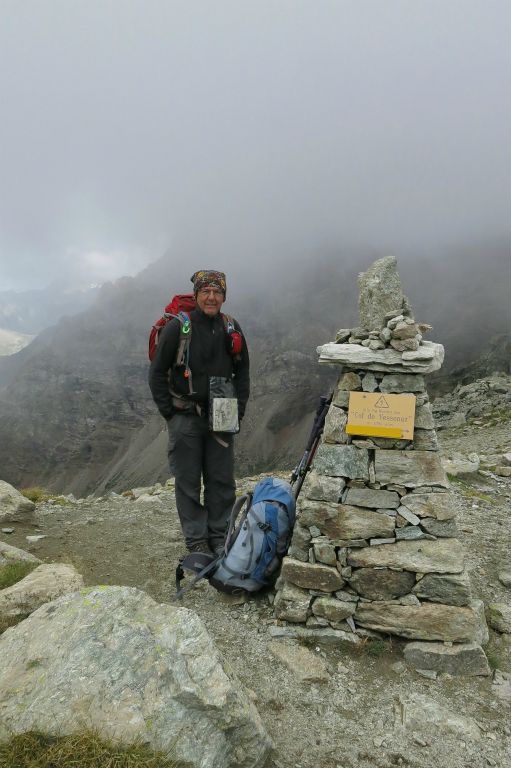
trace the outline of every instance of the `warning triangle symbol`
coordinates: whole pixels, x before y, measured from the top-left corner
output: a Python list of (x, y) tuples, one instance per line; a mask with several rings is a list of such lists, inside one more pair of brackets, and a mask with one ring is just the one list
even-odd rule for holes
[(374, 406), (374, 407), (379, 408), (389, 408), (388, 402), (386, 400), (384, 396), (381, 396), (376, 402)]

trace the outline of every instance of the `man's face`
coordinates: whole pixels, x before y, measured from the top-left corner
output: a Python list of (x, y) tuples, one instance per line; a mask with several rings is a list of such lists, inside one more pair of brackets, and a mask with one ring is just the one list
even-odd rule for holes
[(196, 301), (199, 308), (208, 316), (215, 316), (220, 312), (224, 299), (224, 294), (221, 289), (210, 286), (205, 286), (198, 291), (196, 297)]

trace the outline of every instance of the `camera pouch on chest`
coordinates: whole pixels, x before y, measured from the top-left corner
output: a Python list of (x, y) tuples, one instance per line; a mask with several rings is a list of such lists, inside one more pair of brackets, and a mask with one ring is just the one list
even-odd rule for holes
[(238, 409), (238, 403), (234, 386), (232, 380), (225, 377), (213, 376), (209, 378), (209, 429), (214, 432), (235, 433), (239, 432)]

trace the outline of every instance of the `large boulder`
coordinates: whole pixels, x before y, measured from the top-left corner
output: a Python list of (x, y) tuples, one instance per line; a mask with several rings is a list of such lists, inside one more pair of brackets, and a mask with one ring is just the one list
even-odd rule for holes
[(6, 565), (12, 563), (26, 561), (37, 563), (41, 562), (37, 557), (26, 551), (7, 544), (0, 541), (0, 566)]
[(25, 515), (32, 512), (35, 508), (35, 504), (24, 496), (15, 488), (5, 481), (0, 480), (0, 523), (6, 522), (19, 519), (20, 515)]
[(0, 591), (0, 620), (4, 618), (21, 617), (31, 613), (42, 605), (65, 594), (79, 590), (84, 586), (83, 578), (71, 565), (60, 563), (42, 564), (21, 580), (13, 585)]
[(226, 667), (200, 619), (189, 609), (157, 603), (140, 590), (126, 587), (97, 587), (64, 596), (43, 606), (16, 627), (8, 630), (0, 638), (0, 741), (12, 734), (35, 731), (48, 735), (65, 735), (92, 728), (101, 736), (119, 743), (144, 742), (153, 749), (170, 752), (178, 763), (197, 768), (237, 767), (250, 768), (263, 765), (271, 744), (255, 707), (232, 672)]

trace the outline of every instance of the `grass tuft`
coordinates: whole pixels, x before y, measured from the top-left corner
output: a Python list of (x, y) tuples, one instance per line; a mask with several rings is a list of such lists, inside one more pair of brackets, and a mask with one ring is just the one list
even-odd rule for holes
[(20, 493), (34, 503), (41, 503), (51, 501), (56, 505), (62, 506), (68, 504), (67, 500), (60, 495), (52, 494), (40, 487), (35, 486), (21, 489)]
[(368, 642), (366, 648), (366, 652), (371, 656), (375, 657), (379, 657), (385, 655), (390, 655), (392, 652), (392, 644), (391, 640), (373, 640)]
[(0, 617), (0, 635), (8, 629), (16, 625), (21, 622), (25, 618), (26, 618), (28, 614), (26, 615), (19, 615), (15, 617)]
[(34, 503), (38, 503), (46, 501), (51, 497), (46, 490), (40, 487), (34, 486), (20, 489), (21, 494)]
[(458, 476), (447, 475), (450, 482), (458, 486), (459, 492), (465, 497), (478, 499), (490, 504), (495, 504), (496, 500), (490, 496), (473, 487), (465, 480)]
[(58, 738), (45, 736), (39, 733), (33, 732), (13, 736), (7, 741), (0, 744), (0, 768), (151, 768), (182, 768), (180, 765), (161, 752), (157, 753), (140, 744), (128, 746), (117, 745), (100, 738), (97, 734), (91, 731)]
[(34, 570), (40, 563), (29, 561), (17, 561), (0, 566), (0, 590), (11, 586), (21, 580)]

